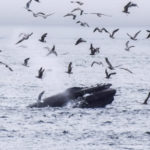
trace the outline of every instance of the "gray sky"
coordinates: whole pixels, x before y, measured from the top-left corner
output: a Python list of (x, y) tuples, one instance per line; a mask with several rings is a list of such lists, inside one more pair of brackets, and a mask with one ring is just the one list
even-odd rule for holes
[[(33, 1), (31, 5), (31, 9), (36, 12), (42, 11), (46, 13), (50, 13), (55, 12), (55, 14), (46, 19), (38, 18), (34, 18), (32, 14), (24, 9), (25, 5), (28, 0), (1, 0), (0, 5), (0, 24), (3, 25), (75, 25), (75, 21), (73, 21), (70, 17), (66, 18), (62, 17), (67, 13), (69, 12), (74, 8), (79, 7), (77, 4), (72, 4), (71, 5), (70, 0), (41, 0), (40, 4), (36, 2)], [(138, 4), (138, 8), (130, 8), (131, 14), (127, 15), (123, 13), (122, 12), (124, 5), (128, 3), (130, 1), (128, 0), (81, 0), (86, 4), (80, 7), (85, 10), (85, 12), (91, 13), (89, 12), (98, 12), (110, 15), (113, 17), (105, 17), (99, 18), (95, 16), (91, 15), (86, 15), (78, 18), (77, 20), (86, 21), (91, 25), (100, 26), (100, 25), (111, 26), (150, 26), (150, 21), (149, 17), (150, 11), (150, 0), (134, 0), (134, 2)]]

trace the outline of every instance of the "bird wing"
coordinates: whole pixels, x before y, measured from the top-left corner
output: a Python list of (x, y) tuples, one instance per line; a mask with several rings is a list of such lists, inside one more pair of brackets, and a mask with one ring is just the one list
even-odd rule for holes
[(137, 36), (141, 31), (141, 30), (137, 32), (134, 36), (135, 39)]
[(127, 35), (131, 38), (133, 37), (131, 35), (127, 33)]
[(105, 60), (109, 67), (110, 68), (114, 68), (106, 56)]
[(112, 36), (114, 36), (115, 33), (119, 31), (119, 27), (118, 29), (116, 29), (112, 32)]
[(133, 72), (130, 70), (126, 68), (118, 68), (124, 70), (132, 74)]
[(24, 36), (23, 38), (16, 43), (17, 44), (18, 44), (25, 40)]

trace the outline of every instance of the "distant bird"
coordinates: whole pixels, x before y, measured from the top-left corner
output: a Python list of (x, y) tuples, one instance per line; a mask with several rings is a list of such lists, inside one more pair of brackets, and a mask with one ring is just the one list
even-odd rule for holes
[(55, 13), (46, 14), (42, 12), (35, 13), (32, 11), (34, 17), (42, 17), (43, 19), (47, 19), (47, 17), (48, 17), (54, 14)]
[(79, 23), (81, 26), (85, 27), (89, 27), (89, 25), (85, 22), (78, 21), (75, 23)]
[(90, 46), (90, 51), (91, 51), (90, 55), (95, 55), (95, 54), (100, 52), (99, 49), (101, 48), (94, 48), (92, 44)]
[(45, 91), (43, 91), (39, 94), (38, 98), (37, 103), (40, 103), (42, 99), (43, 94), (44, 96)]
[(144, 102), (143, 103), (143, 104), (147, 104), (147, 102), (150, 97), (150, 92), (149, 92)]
[(114, 35), (119, 31), (119, 27), (118, 29), (115, 29), (112, 33), (108, 32), (110, 38), (114, 39)]
[(76, 19), (76, 15), (72, 13), (69, 13), (64, 16), (65, 17), (69, 17), (69, 16), (73, 17), (73, 21), (74, 20)]
[(83, 5), (84, 3), (80, 1), (71, 1), (71, 3), (77, 3), (79, 5)]
[(23, 39), (21, 39), (15, 44), (18, 44), (24, 41), (24, 40), (28, 40), (29, 38), (33, 33), (33, 32), (29, 34), (23, 34), (25, 35), (21, 38)]
[(101, 62), (94, 61), (91, 63), (91, 67), (93, 67), (94, 64), (101, 65), (103, 66), (103, 63)]
[(30, 58), (29, 57), (25, 59), (23, 65), (27, 67), (28, 67), (28, 62)]
[(30, 7), (32, 0), (29, 0), (26, 4), (25, 10), (26, 9), (27, 11), (31, 11)]
[(127, 41), (125, 45), (126, 45), (126, 46), (125, 50), (128, 51), (132, 48), (136, 47), (134, 46), (129, 46), (129, 41)]
[(129, 8), (134, 7), (138, 7), (137, 4), (130, 2), (128, 2), (124, 7), (123, 11), (122, 12), (129, 14), (130, 12), (129, 13)]
[(145, 30), (149, 33), (148, 34), (146, 38), (147, 39), (149, 39), (150, 37), (150, 30)]
[(105, 16), (110, 17), (112, 16), (101, 13), (91, 13), (89, 14), (97, 15), (99, 17)]
[(46, 48), (49, 52), (47, 55), (47, 56), (51, 54), (55, 54), (57, 57), (57, 52), (55, 50), (55, 46), (54, 44), (51, 50), (49, 47), (45, 47), (45, 50)]
[(41, 42), (46, 42), (45, 37), (46, 39), (47, 33), (45, 33), (40, 37), (42, 38), (38, 40)]
[(72, 74), (72, 62), (70, 62), (68, 66), (68, 71), (67, 72), (68, 74)]
[(41, 67), (38, 72), (38, 76), (35, 77), (42, 79), (44, 71), (46, 70)]
[(108, 73), (107, 69), (105, 69), (106, 78), (109, 79), (111, 76), (116, 74), (116, 72)]
[(92, 31), (95, 32), (97, 31), (101, 33), (104, 31), (106, 33), (110, 33), (104, 28), (100, 29), (97, 27)]
[(84, 42), (88, 42), (87, 41), (81, 38), (80, 38), (76, 41), (75, 45), (77, 45)]
[(136, 38), (141, 31), (142, 30), (138, 31), (137, 34), (136, 32), (134, 36), (131, 36), (131, 35), (127, 33), (127, 34), (130, 38), (132, 40), (136, 41), (138, 39)]
[(3, 65), (11, 71), (13, 71), (13, 69), (11, 67), (4, 63), (0, 61), (0, 65), (1, 63)]
[(80, 11), (80, 15), (83, 15), (84, 10), (82, 10), (82, 9), (78, 7), (78, 8), (73, 9), (71, 12)]

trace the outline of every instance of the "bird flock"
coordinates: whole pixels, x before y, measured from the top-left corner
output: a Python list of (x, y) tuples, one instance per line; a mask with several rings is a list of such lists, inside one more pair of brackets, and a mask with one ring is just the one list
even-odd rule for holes
[[(74, 22), (82, 27), (90, 27), (89, 23), (86, 22), (78, 19), (79, 15), (81, 19), (83, 15), (94, 15), (98, 17), (98, 18), (105, 17), (113, 17), (113, 16), (106, 14), (98, 12), (85, 12), (83, 8), (81, 7), (85, 4), (84, 3), (80, 1), (70, 1), (70, 3), (76, 6), (75, 8), (66, 14), (61, 17), (67, 18), (71, 18)], [(133, 74), (133, 73), (130, 69), (126, 68), (121, 65), (113, 66), (108, 57), (105, 57), (105, 62), (107, 66), (105, 69), (105, 75), (106, 79), (109, 79), (113, 76), (117, 74), (116, 69), (120, 69), (126, 71), (131, 74)], [(34, 12), (31, 8), (35, 1), (35, 3), (41, 3), (41, 1), (37, 0), (29, 0), (26, 4), (24, 8), (25, 8), (25, 10), (33, 15), (33, 17), (40, 17), (44, 19), (46, 19), (51, 16), (55, 14), (55, 12), (50, 13), (48, 14), (41, 12)], [(89, 55), (93, 56), (99, 54), (101, 50), (100, 47), (95, 47), (93, 43), (89, 43), (84, 37), (80, 37), (71, 45), (76, 46), (82, 45), (82, 43), (88, 43), (90, 52)], [(101, 34), (103, 33), (113, 40), (116, 38), (117, 34), (121, 29), (117, 28), (112, 31), (108, 31), (105, 27), (101, 28), (97, 27), (94, 27), (91, 32), (94, 34)], [(139, 30), (133, 35), (127, 33), (128, 38), (129, 38), (127, 42), (125, 44), (124, 49), (125, 51), (129, 51), (132, 49), (130, 48), (135, 48), (135, 46), (131, 44), (130, 45), (131, 41), (138, 41), (138, 35), (143, 31)], [(137, 4), (130, 1), (124, 6), (123, 7), (121, 12), (119, 13), (124, 13), (128, 15), (130, 15), (131, 11), (130, 13), (131, 8), (137, 7), (138, 8)], [(19, 45), (21, 47), (20, 43), (23, 43), (25, 40), (29, 40), (32, 35), (33, 37), (33, 32), (29, 33), (23, 33), (19, 34), (19, 38), (20, 38), (15, 44), (15, 45)], [(42, 48), (49, 50), (48, 51), (48, 52), (45, 56), (47, 57), (52, 54), (57, 57), (59, 55), (56, 50), (56, 46), (54, 45), (51, 47), (47, 46)], [(70, 75), (73, 74), (73, 62), (69, 62), (66, 71), (63, 72), (66, 73)], [(45, 69), (42, 67), (39, 68), (36, 78), (41, 79), (43, 78), (43, 73), (44, 75)], [(46, 38), (48, 35), (48, 33), (43, 33), (39, 39), (38, 40), (39, 42), (46, 43)], [(26, 67), (29, 67), (29, 62), (32, 58), (28, 57), (26, 58), (25, 58), (23, 63), (22, 65)], [(104, 62), (100, 61), (93, 61), (91, 64), (91, 68), (95, 65), (99, 65), (104, 66)], [(14, 71), (11, 67), (6, 64), (0, 61), (0, 65), (3, 65), (11, 71)], [(150, 39), (150, 30), (146, 30), (147, 34), (146, 38), (144, 39)], [(144, 104), (147, 104), (147, 101), (150, 96), (150, 93), (144, 102)], [(41, 92), (38, 99), (42, 99), (41, 98), (44, 93), (43, 91), (41, 95)]]

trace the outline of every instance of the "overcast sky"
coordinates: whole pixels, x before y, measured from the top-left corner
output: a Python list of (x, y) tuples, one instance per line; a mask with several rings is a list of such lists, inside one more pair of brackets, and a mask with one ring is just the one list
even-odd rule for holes
[[(80, 7), (76, 4), (74, 4), (70, 3), (70, 0), (40, 0), (41, 2), (42, 3), (38, 3), (33, 0), (32, 1), (31, 5), (31, 9), (35, 12), (37, 12), (41, 11), (45, 13), (50, 13), (55, 12), (55, 14), (46, 19), (38, 18), (33, 17), (32, 13), (31, 12), (27, 12), (24, 8), (28, 0), (1, 0), (0, 5), (0, 24), (3, 25), (57, 25), (75, 25), (75, 21), (73, 21), (70, 17), (66, 18), (62, 17), (67, 13), (70, 12), (73, 8)], [(112, 26), (150, 26), (150, 21), (149, 17), (150, 13), (150, 0), (132, 0), (133, 2), (138, 4), (138, 8), (130, 8), (131, 14), (127, 15), (123, 13), (122, 12), (124, 5), (128, 3), (130, 1), (128, 0), (82, 0), (85, 4), (80, 8), (84, 9), (86, 13), (94, 12), (98, 12), (102, 13), (113, 16), (111, 17), (105, 17), (99, 18), (95, 16), (91, 15), (85, 15), (81, 17), (78, 17), (77, 20), (85, 21), (89, 23), (91, 25), (96, 25), (101, 26), (99, 25)]]

